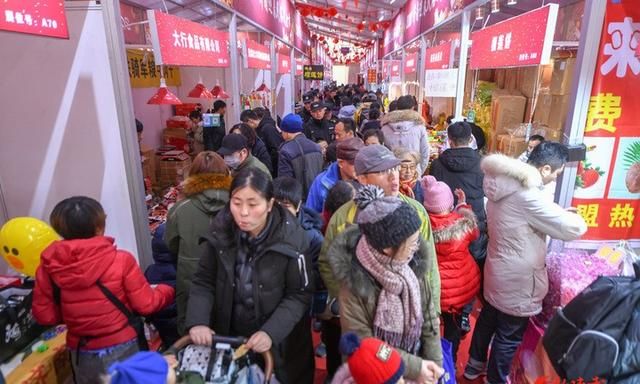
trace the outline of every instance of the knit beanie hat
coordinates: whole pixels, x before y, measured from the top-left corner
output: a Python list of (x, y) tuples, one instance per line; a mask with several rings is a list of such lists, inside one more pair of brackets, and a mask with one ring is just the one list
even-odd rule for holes
[(300, 116), (296, 114), (292, 114), (290, 113), (283, 118), (279, 128), (284, 132), (293, 133), (303, 132), (303, 122)]
[(424, 206), (428, 212), (436, 214), (444, 212), (453, 208), (454, 200), (452, 192), (449, 186), (443, 182), (437, 180), (432, 176), (429, 175), (422, 178), (421, 183), (424, 196)]
[(165, 383), (167, 379), (168, 369), (168, 364), (164, 358), (158, 352), (139, 352), (124, 361), (114, 363), (109, 367), (108, 372), (111, 377), (110, 384), (146, 384)]
[(397, 197), (385, 197), (382, 189), (372, 185), (366, 185), (361, 188), (354, 200), (360, 210), (356, 218), (356, 222), (372, 247), (381, 252), (386, 248), (398, 247), (400, 245), (413, 234), (420, 229), (421, 221), (415, 209)]
[(352, 333), (346, 333), (341, 337), (340, 344), (340, 350), (343, 356), (347, 356), (347, 363), (352, 377), (356, 384), (395, 384), (402, 376), (405, 370), (405, 366), (399, 353), (392, 347), (378, 339), (370, 337), (360, 340), (356, 334)]

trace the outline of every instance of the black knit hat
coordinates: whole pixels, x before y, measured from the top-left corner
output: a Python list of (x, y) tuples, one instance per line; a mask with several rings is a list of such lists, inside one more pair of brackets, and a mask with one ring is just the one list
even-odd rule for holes
[(385, 197), (383, 191), (377, 187), (372, 185), (368, 185), (362, 187), (354, 199), (360, 210), (357, 215), (356, 222), (372, 247), (381, 252), (386, 248), (394, 248), (398, 247), (413, 234), (420, 229), (421, 221), (415, 209), (397, 197)]

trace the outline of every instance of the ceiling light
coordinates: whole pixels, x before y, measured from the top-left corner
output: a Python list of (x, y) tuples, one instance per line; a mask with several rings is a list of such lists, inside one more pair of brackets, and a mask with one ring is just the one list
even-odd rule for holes
[(491, 0), (491, 13), (496, 13), (500, 12), (500, 1), (498, 0)]
[(478, 20), (483, 20), (485, 15), (485, 11), (483, 7), (478, 7), (480, 8), (476, 8), (475, 13), (475, 19)]
[(182, 103), (174, 94), (167, 89), (166, 81), (163, 76), (160, 80), (160, 87), (156, 93), (148, 100), (147, 104), (163, 104), (178, 105)]

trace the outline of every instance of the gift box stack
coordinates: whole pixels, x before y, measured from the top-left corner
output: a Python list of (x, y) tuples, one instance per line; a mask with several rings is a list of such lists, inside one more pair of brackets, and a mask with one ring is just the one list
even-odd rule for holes
[(159, 158), (158, 181), (158, 185), (162, 188), (167, 188), (167, 187), (180, 184), (188, 174), (189, 169), (191, 165), (191, 159), (189, 155), (183, 151), (179, 150), (165, 151), (159, 150), (157, 154)]

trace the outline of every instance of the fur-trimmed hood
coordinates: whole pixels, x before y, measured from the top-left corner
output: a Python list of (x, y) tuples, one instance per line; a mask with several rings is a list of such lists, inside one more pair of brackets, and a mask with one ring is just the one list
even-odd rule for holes
[(384, 126), (388, 125), (393, 131), (404, 131), (408, 130), (412, 127), (417, 125), (424, 126), (425, 122), (421, 115), (417, 111), (411, 110), (397, 110), (389, 113), (384, 116), (381, 121), (381, 125)]
[(190, 197), (200, 193), (206, 190), (210, 190), (212, 189), (229, 191), (231, 184), (232, 178), (228, 175), (209, 173), (199, 174), (193, 176), (189, 176), (184, 182), (183, 189), (185, 196)]
[(518, 160), (501, 154), (493, 154), (484, 158), (481, 163), (481, 168), (485, 175), (484, 180), (483, 187), (486, 197), (493, 201), (498, 201), (522, 189), (542, 188), (542, 178), (538, 170), (534, 167)]
[[(336, 280), (342, 284), (346, 284), (350, 291), (362, 298), (369, 298), (374, 294), (377, 288), (378, 284), (360, 263), (355, 255), (357, 244), (361, 236), (360, 228), (356, 225), (353, 225), (340, 234), (333, 242), (328, 252), (328, 256), (329, 262)], [(421, 240), (420, 248), (411, 261), (410, 266), (419, 279), (425, 274), (429, 262), (426, 246)]]
[(434, 240), (437, 244), (438, 243), (454, 240), (462, 240), (463, 238), (477, 229), (477, 222), (476, 217), (472, 210), (466, 207), (467, 206), (459, 208), (454, 212), (458, 214), (434, 215), (430, 215)]

